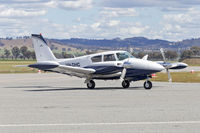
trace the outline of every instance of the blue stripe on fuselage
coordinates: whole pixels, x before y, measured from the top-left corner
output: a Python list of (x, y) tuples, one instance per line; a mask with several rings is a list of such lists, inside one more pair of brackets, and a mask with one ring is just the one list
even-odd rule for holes
[(121, 72), (123, 68), (122, 67), (110, 66), (88, 66), (84, 68), (91, 68), (96, 70), (97, 71), (93, 74), (104, 74), (102, 75), (113, 74), (119, 72)]
[[(104, 75), (117, 73), (118, 72), (122, 72), (123, 68), (124, 67), (110, 66), (88, 66), (84, 68), (91, 68), (96, 70), (97, 71), (93, 74), (100, 74)], [(126, 77), (131, 77), (143, 75), (150, 75), (150, 74), (158, 72), (159, 71), (148, 70), (138, 69), (130, 68), (128, 69), (127, 70)]]

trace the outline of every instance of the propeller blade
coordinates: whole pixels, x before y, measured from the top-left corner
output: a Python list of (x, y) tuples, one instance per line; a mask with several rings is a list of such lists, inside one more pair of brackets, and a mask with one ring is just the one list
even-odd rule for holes
[(122, 73), (120, 77), (121, 80), (125, 80), (124, 79), (126, 75), (126, 69), (125, 67), (122, 71)]
[(168, 81), (171, 82), (172, 82), (171, 74), (170, 73), (168, 68), (167, 67), (166, 71), (168, 75)]
[(166, 62), (166, 60), (163, 48), (160, 49), (163, 59), (163, 61)]
[[(164, 66), (168, 75), (168, 81), (171, 82), (172, 82), (171, 73), (170, 75), (169, 68), (172, 66), (167, 65), (165, 66)], [(164, 52), (163, 48), (160, 49), (163, 59), (164, 63), (166, 63), (165, 53)]]

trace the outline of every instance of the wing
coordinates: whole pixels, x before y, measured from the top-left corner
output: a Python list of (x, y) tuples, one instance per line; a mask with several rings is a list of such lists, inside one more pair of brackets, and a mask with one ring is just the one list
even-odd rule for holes
[(60, 65), (60, 64), (56, 62), (49, 61), (47, 62), (39, 62), (35, 64), (28, 65), (28, 67), (35, 68), (42, 70), (55, 72), (69, 75), (80, 77), (86, 77), (91, 74), (95, 73), (96, 71), (95, 69), (87, 68), (76, 67), (70, 66)]
[(188, 67), (188, 65), (184, 63), (180, 62), (174, 62), (176, 63), (172, 63), (170, 68), (168, 69), (183, 69), (187, 67)]
[(96, 72), (94, 69), (88, 68), (75, 67), (62, 65), (59, 65), (58, 68), (64, 71), (67, 71), (77, 73), (84, 74), (88, 75)]

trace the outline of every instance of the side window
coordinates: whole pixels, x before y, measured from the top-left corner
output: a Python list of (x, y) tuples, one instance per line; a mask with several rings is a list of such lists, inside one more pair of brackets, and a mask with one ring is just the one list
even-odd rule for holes
[(114, 54), (107, 54), (109, 55), (104, 55), (104, 61), (116, 61)]
[(99, 56), (95, 56), (91, 58), (92, 62), (101, 62), (102, 60), (102, 56), (100, 54)]

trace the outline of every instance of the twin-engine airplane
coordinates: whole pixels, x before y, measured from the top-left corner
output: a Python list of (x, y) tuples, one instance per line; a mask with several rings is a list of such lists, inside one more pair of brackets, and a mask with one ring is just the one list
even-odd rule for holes
[[(46, 71), (54, 72), (82, 78), (86, 78), (85, 82), (90, 90), (91, 89), (95, 88), (95, 84), (94, 80), (98, 79), (99, 80), (106, 80), (121, 79), (123, 88), (127, 88), (130, 86), (130, 82), (134, 81), (143, 80), (145, 79), (144, 86), (145, 89), (152, 89), (152, 84), (150, 80), (152, 74), (163, 70), (168, 69), (175, 67), (165, 62), (161, 62), (157, 63), (157, 62), (148, 61), (146, 56), (142, 59), (135, 58), (129, 53), (125, 51), (113, 51), (105, 52), (94, 54), (73, 58), (65, 59), (57, 59), (51, 51), (42, 35), (32, 34), (32, 38), (36, 56), (37, 62), (38, 63), (34, 64), (28, 65), (28, 67), (35, 68)], [(181, 64), (181, 69), (188, 66), (185, 64)]]

